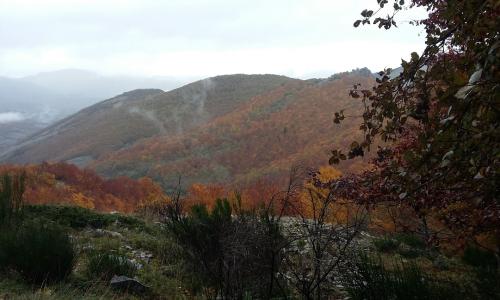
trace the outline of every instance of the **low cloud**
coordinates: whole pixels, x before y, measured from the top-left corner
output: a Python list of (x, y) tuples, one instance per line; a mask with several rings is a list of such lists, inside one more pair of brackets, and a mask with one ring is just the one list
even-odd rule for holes
[(5, 113), (0, 113), (0, 124), (4, 124), (9, 123), (22, 121), (26, 119), (26, 118), (22, 113), (16, 112), (3, 112)]

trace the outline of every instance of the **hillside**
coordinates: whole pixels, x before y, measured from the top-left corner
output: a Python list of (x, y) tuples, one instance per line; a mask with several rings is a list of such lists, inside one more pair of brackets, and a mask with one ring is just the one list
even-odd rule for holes
[[(110, 153), (91, 163), (91, 167), (108, 176), (123, 175), (137, 177), (145, 174), (160, 182), (175, 182), (180, 173), (187, 183), (202, 182), (218, 182), (244, 185), (263, 177), (283, 177), (293, 164), (308, 167), (319, 167), (328, 161), (329, 151), (333, 145), (347, 146), (353, 136), (359, 134), (357, 128), (359, 119), (353, 118), (339, 127), (332, 122), (332, 117), (335, 111), (345, 109), (349, 112), (358, 112), (360, 108), (357, 103), (349, 98), (348, 90), (354, 82), (369, 84), (371, 79), (367, 77), (352, 77), (348, 75), (340, 79), (329, 82), (317, 83), (302, 81), (293, 82), (257, 96), (244, 103), (236, 110), (217, 118), (203, 126), (189, 132), (173, 136), (158, 136), (146, 139), (127, 149)], [(362, 168), (358, 162), (340, 166), (343, 171), (355, 171)]]
[[(77, 69), (66, 69), (41, 73), (20, 78), (0, 77), (0, 155), (8, 151), (13, 146), (46, 127), (88, 106), (121, 93), (135, 89), (148, 88), (157, 88), (170, 90), (181, 85), (181, 81), (173, 78), (159, 77), (102, 76), (96, 73)], [(13, 115), (17, 117), (13, 120), (8, 117)]]
[[(167, 187), (181, 173), (187, 184), (195, 182), (208, 183), (212, 182), (245, 184), (264, 176), (282, 176), (294, 164), (316, 167), (325, 163), (328, 159), (329, 151), (333, 145), (346, 145), (354, 135), (358, 134), (356, 117), (338, 127), (332, 121), (333, 112), (344, 109), (355, 114), (360, 110), (359, 104), (348, 97), (348, 90), (355, 83), (372, 84), (372, 77), (346, 73), (336, 79), (303, 81), (274, 75), (232, 75), (215, 77), (196, 82), (166, 93), (159, 90), (136, 90), (105, 101), (90, 107), (46, 129), (22, 143), (16, 150), (1, 158), (5, 161), (17, 163), (52, 161), (65, 161), (91, 167), (107, 177), (128, 176), (135, 178), (149, 176)], [(341, 166), (343, 170), (356, 170), (360, 168), (359, 163)]]
[(45, 163), (38, 165), (16, 166), (6, 165), (0, 165), (0, 174), (24, 174), (26, 183), (24, 197), (25, 204), (58, 204), (76, 206), (110, 212), (110, 211), (131, 212), (137, 211), (142, 207), (166, 201), (167, 197), (159, 186), (148, 178), (142, 178), (138, 180), (122, 177), (107, 180), (102, 178), (92, 171), (80, 169), (73, 165), (62, 163), (49, 164)]

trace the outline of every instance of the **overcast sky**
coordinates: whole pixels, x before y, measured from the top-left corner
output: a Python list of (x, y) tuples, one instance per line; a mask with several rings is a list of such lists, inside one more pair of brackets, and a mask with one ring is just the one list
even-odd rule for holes
[[(401, 24), (399, 28), (388, 31), (367, 27), (353, 28), (352, 24), (358, 17), (362, 9), (376, 7), (376, 0), (149, 0), (0, 0), (0, 76), (19, 77), (39, 72), (70, 68), (84, 69), (112, 75), (194, 77), (199, 78), (222, 74), (243, 73), (276, 73), (300, 78), (323, 77), (338, 72), (366, 66), (374, 71), (395, 66), (412, 51), (421, 51), (424, 46), (424, 32), (422, 28)], [(412, 11), (401, 14), (401, 20), (423, 17), (424, 13)]]

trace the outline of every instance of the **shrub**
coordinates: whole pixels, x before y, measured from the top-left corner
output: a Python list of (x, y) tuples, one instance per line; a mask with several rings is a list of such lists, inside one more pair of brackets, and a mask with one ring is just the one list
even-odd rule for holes
[(398, 252), (402, 257), (409, 259), (413, 259), (418, 257), (422, 255), (423, 254), (422, 250), (417, 249), (410, 247), (405, 244), (402, 245), (404, 246), (399, 247)]
[(408, 233), (401, 233), (395, 236), (396, 240), (409, 246), (413, 248), (419, 249), (423, 249), (427, 246), (426, 245), (425, 241), (421, 238), (414, 234)]
[(377, 260), (371, 259), (363, 255), (356, 263), (354, 268), (344, 279), (344, 283), (352, 299), (374, 300), (383, 299), (451, 299), (461, 294), (459, 290), (449, 282), (439, 281), (424, 274), (418, 266), (414, 263), (410, 263), (406, 264), (394, 261), (392, 270), (386, 269), (383, 265), (381, 259)]
[(137, 267), (130, 261), (125, 257), (121, 255), (113, 253), (104, 253), (94, 252), (90, 254), (87, 265), (86, 273), (89, 278), (98, 278), (102, 280), (107, 280), (111, 279), (114, 275), (123, 276), (133, 277), (137, 271)]
[(76, 254), (72, 243), (67, 233), (58, 226), (51, 223), (39, 220), (35, 220), (24, 223), (18, 229), (4, 230), (0, 236), (0, 262), (4, 268), (8, 268), (17, 271), (25, 280), (35, 283), (48, 283), (62, 280), (70, 274), (74, 266)]
[(209, 212), (204, 205), (193, 206), (190, 215), (183, 215), (181, 210), (176, 210), (170, 206), (167, 226), (181, 249), (187, 273), (191, 275), (195, 287), (198, 283), (214, 292), (212, 296), (221, 295), (225, 298), (232, 299), (242, 299), (246, 294), (256, 298), (270, 298), (281, 295), (274, 284), (276, 280), (274, 276), (278, 270), (279, 254), (274, 252), (274, 244), (280, 242), (281, 234), (276, 224), (255, 212), (245, 212), (241, 210), (232, 215), (233, 210), (228, 201), (218, 199), (213, 209)]
[(498, 263), (495, 256), (492, 252), (480, 249), (480, 248), (468, 246), (465, 250), (462, 259), (466, 263), (474, 267), (475, 278), (474, 281), (478, 294), (484, 299), (500, 299), (500, 274), (498, 270)]
[(0, 271), (2, 271), (6, 270), (9, 266), (10, 262), (9, 260), (12, 253), (13, 253), (16, 239), (15, 232), (9, 228), (3, 228), (1, 229), (0, 230)]
[(388, 237), (384, 237), (384, 238), (374, 240), (374, 245), (376, 249), (380, 252), (391, 252), (395, 251), (398, 247), (399, 246), (399, 242), (395, 240)]
[(24, 174), (13, 176), (6, 174), (0, 178), (0, 227), (4, 227), (12, 224), (9, 224), (20, 219), (21, 214), (22, 210), (22, 198), (24, 193), (25, 187), (25, 176)]
[(465, 250), (462, 258), (464, 262), (474, 267), (487, 268), (497, 269), (497, 261), (495, 256), (493, 253), (476, 247), (468, 246)]

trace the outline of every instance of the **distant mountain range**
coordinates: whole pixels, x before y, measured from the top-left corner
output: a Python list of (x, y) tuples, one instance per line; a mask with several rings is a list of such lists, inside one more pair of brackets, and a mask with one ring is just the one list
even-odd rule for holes
[[(168, 92), (157, 89), (144, 89), (131, 91), (91, 106), (48, 127), (17, 144), (12, 150), (0, 157), (2, 162), (25, 163), (35, 163), (45, 161), (64, 161), (94, 169), (102, 175), (109, 177), (124, 175), (134, 178), (149, 176), (168, 187), (180, 174), (186, 182), (246, 184), (266, 176), (277, 177), (285, 175), (293, 164), (315, 167), (326, 164), (332, 147), (346, 146), (356, 137), (360, 136), (358, 117), (349, 118), (341, 127), (332, 123), (334, 112), (344, 108), (346, 115), (360, 116), (361, 104), (348, 96), (348, 91), (355, 82), (369, 87), (375, 82), (372, 73), (356, 70), (326, 79), (301, 80), (275, 75), (229, 75), (210, 78), (192, 83)], [(344, 170), (359, 170), (366, 166), (362, 160), (339, 166)]]
[(12, 78), (0, 77), (0, 154), (19, 141), (54, 122), (83, 108), (102, 100), (130, 90), (141, 88), (157, 88), (169, 90), (182, 85), (181, 81), (170, 78), (148, 78), (117, 76), (104, 76), (88, 71), (73, 69), (69, 69), (51, 72), (47, 72), (21, 78)]

